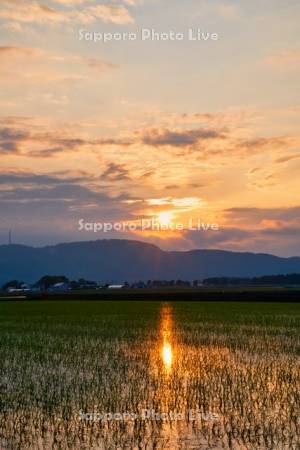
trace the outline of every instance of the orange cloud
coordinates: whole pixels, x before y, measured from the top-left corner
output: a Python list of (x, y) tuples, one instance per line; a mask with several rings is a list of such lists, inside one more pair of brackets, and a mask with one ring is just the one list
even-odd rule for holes
[[(13, 0), (2, 0), (3, 7), (0, 12), (0, 19), (24, 23), (47, 24), (75, 23), (88, 24), (92, 23), (98, 20), (108, 23), (112, 23), (121, 25), (132, 24), (134, 20), (125, 6), (119, 6), (112, 4), (107, 4), (88, 6), (82, 9), (64, 10), (50, 7), (46, 5), (42, 4), (37, 1)], [(73, 2), (60, 2), (70, 6), (76, 4)], [(77, 5), (83, 2), (76, 2)]]
[(195, 144), (202, 140), (206, 140), (219, 138), (223, 138), (224, 134), (222, 132), (210, 129), (194, 129), (190, 130), (184, 129), (179, 130), (159, 129), (151, 129), (144, 132), (141, 137), (143, 143), (147, 145), (156, 146), (162, 146), (185, 147), (190, 146)]
[(88, 24), (96, 21), (97, 20), (101, 20), (106, 23), (111, 23), (119, 25), (125, 25), (129, 24), (134, 23), (134, 20), (127, 9), (123, 6), (119, 6), (106, 4), (91, 6), (80, 11), (76, 11), (69, 16), (72, 21), (76, 21), (83, 24)]
[(276, 55), (274, 55), (270, 57), (265, 60), (266, 64), (273, 66), (282, 67), (280, 68), (289, 69), (296, 68), (300, 67), (300, 50), (296, 49), (294, 50), (284, 50), (280, 53)]
[[(105, 72), (116, 69), (118, 66), (109, 62), (97, 58), (89, 59), (78, 55), (66, 54), (55, 54), (47, 53), (40, 49), (36, 48), (31, 48), (11, 46), (0, 46), (0, 65), (1, 69), (0, 78), (0, 82), (6, 82), (10, 84), (14, 81), (21, 82), (28, 84), (35, 84), (40, 83), (44, 86), (45, 82), (65, 82), (69, 81), (74, 82), (85, 80), (94, 75), (95, 71), (99, 74), (107, 73)], [(30, 64), (27, 63), (30, 58)]]
[(6, 0), (2, 1), (3, 7), (0, 12), (0, 19), (2, 19), (19, 22), (28, 23), (32, 22), (45, 24), (49, 23), (60, 23), (66, 21), (66, 18), (63, 13), (59, 11), (42, 4), (36, 1), (19, 1), (15, 0), (11, 1)]

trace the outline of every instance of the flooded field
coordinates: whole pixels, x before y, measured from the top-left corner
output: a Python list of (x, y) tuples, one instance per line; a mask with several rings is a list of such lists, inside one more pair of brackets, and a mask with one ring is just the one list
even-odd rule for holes
[(64, 302), (53, 301), (49, 302), (0, 302), (0, 450), (7, 450), (46, 450), (185, 449), (252, 449), (295, 450), (300, 448), (300, 364), (300, 308), (298, 304), (162, 302)]

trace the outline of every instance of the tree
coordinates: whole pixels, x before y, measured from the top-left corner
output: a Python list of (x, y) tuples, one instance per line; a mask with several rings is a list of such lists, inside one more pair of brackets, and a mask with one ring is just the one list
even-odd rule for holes
[(3, 285), (2, 289), (5, 291), (11, 288), (14, 289), (21, 289), (25, 282), (16, 280), (12, 280)]
[(38, 286), (46, 290), (50, 287), (58, 283), (69, 283), (69, 282), (68, 278), (62, 275), (58, 276), (54, 276), (46, 275), (47, 276), (43, 276), (36, 284)]

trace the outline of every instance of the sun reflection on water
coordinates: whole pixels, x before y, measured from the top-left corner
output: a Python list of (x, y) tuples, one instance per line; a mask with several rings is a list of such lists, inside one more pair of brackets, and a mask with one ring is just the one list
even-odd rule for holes
[(164, 364), (166, 368), (170, 369), (172, 365), (172, 349), (170, 344), (168, 343), (164, 343), (163, 345), (162, 352), (162, 356)]
[(163, 307), (161, 311), (160, 332), (162, 340), (161, 351), (161, 356), (165, 371), (169, 374), (171, 372), (173, 360), (172, 337), (172, 329), (173, 327), (171, 311), (171, 307), (169, 305)]

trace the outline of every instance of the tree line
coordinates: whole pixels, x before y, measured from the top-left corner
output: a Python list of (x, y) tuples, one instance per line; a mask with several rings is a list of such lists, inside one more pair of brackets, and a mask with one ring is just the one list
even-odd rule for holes
[(239, 285), (243, 286), (248, 285), (258, 286), (267, 285), (276, 285), (280, 286), (291, 285), (300, 285), (300, 274), (294, 273), (296, 274), (278, 275), (272, 275), (256, 277), (249, 278), (245, 277), (244, 278), (234, 277), (218, 277), (208, 278), (203, 280), (203, 285), (210, 286), (226, 286)]

